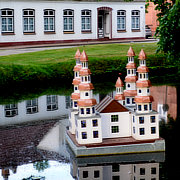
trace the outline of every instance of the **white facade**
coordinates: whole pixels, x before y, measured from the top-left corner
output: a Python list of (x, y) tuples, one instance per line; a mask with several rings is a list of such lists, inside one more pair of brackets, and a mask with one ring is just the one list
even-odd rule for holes
[[(1, 16), (0, 21), (0, 44), (7, 43), (45, 41), (61, 41), (63, 42), (69, 40), (92, 40), (104, 38), (114, 39), (129, 38), (145, 38), (145, 1), (141, 0), (133, 2), (109, 2), (97, 1), (93, 2), (83, 1), (56, 1), (44, 0), (30, 1), (20, 0), (12, 1), (8, 0), (4, 1), (2, 0), (0, 3)], [(69, 14), (63, 14), (66, 9), (73, 11)], [(52, 10), (52, 13), (46, 14), (44, 10)], [(83, 10), (88, 10), (88, 13), (81, 11)], [(70, 26), (66, 24), (66, 22), (71, 24)]]

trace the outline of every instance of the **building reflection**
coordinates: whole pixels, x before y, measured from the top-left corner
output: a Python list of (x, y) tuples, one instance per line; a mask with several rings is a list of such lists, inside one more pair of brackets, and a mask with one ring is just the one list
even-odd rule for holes
[(159, 180), (159, 171), (160, 165), (159, 167), (160, 162), (164, 162), (165, 153), (146, 153), (146, 154), (128, 155), (124, 155), (110, 156), (100, 157), (98, 161), (98, 159), (93, 157), (89, 158), (79, 158), (81, 159), (73, 158), (75, 159), (71, 158), (72, 159), (71, 164), (71, 174), (74, 179), (81, 180), (115, 180), (146, 180), (144, 179), (151, 180)]

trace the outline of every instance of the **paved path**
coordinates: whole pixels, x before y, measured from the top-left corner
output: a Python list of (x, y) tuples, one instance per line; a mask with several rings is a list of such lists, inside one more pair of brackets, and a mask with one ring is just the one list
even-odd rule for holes
[(55, 49), (70, 48), (85, 45), (102, 44), (120, 43), (150, 43), (157, 42), (157, 40), (153, 39), (140, 39), (138, 40), (120, 40), (122, 41), (118, 40), (100, 41), (95, 41), (83, 42), (71, 43), (51, 44), (33, 45), (19, 46), (1, 47), (0, 48), (0, 56), (5, 56), (15, 54), (19, 54), (33, 52), (41, 51), (46, 50)]

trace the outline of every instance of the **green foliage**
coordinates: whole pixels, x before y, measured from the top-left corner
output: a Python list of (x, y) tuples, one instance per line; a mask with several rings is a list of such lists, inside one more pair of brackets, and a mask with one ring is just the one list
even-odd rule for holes
[(38, 161), (33, 163), (33, 167), (37, 170), (38, 170), (38, 172), (44, 171), (45, 169), (49, 168), (49, 164), (48, 160), (41, 160), (43, 161)]

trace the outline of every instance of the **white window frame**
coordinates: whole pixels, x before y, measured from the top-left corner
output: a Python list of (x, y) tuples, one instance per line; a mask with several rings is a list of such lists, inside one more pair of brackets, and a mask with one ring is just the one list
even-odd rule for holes
[(44, 32), (55, 32), (55, 10), (51, 9), (44, 9)]
[(83, 33), (83, 31), (87, 32), (91, 32), (91, 10), (87, 9), (83, 10), (81, 12), (81, 30)]
[(134, 30), (140, 30), (140, 11), (138, 10), (132, 10), (131, 13), (131, 29)]
[(5, 110), (4, 108), (5, 112), (5, 117), (13, 117), (17, 115), (18, 115), (18, 105), (16, 104), (8, 104), (6, 105), (5, 106)]
[(29, 100), (26, 101), (26, 113), (29, 114), (37, 113), (38, 111), (38, 100), (36, 97), (35, 99)]
[(1, 9), (1, 32), (4, 33), (14, 33), (14, 10), (12, 9)]
[(35, 33), (35, 10), (33, 9), (23, 9), (23, 32), (26, 33)]
[[(74, 32), (74, 10), (70, 9), (64, 9), (63, 12), (63, 31), (66, 32)], [(67, 27), (68, 28), (65, 28), (65, 24)]]
[(57, 95), (47, 95), (47, 111), (51, 111), (58, 110), (58, 99)]
[(117, 31), (125, 31), (126, 29), (126, 11), (124, 10), (118, 10), (117, 13)]

